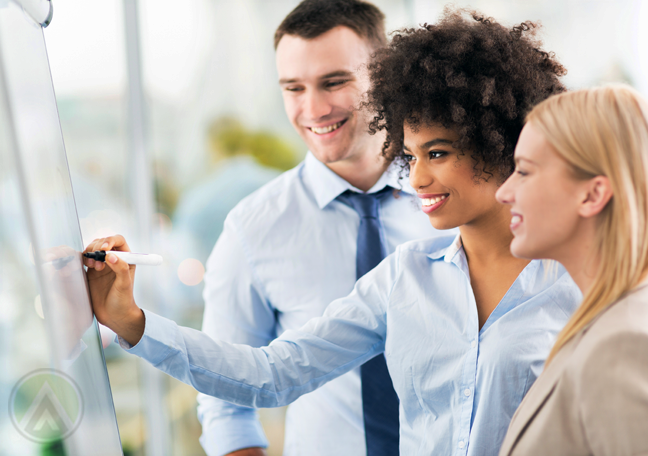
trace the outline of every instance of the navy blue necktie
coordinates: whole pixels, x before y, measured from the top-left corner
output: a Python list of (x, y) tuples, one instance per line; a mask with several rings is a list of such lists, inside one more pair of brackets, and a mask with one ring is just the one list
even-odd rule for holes
[[(380, 354), (361, 366), (361, 376), (363, 408), (367, 456), (394, 456), (399, 454), (399, 401), (393, 386), (386, 364), (384, 355)], [(372, 194), (363, 194), (347, 191), (338, 198), (353, 208), (360, 217), (360, 223), (357, 240), (356, 269), (356, 279), (360, 278), (380, 263), (387, 253), (385, 246), (382, 241), (380, 221), (378, 215), (379, 200), (393, 190), (390, 186), (380, 191)]]

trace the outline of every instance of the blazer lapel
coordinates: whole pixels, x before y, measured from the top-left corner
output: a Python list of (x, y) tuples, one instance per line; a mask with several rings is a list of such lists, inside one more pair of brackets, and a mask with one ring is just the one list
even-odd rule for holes
[[(573, 353), (581, 340), (589, 329), (613, 305), (611, 305), (590, 322), (562, 348), (551, 363), (536, 381), (522, 401), (512, 419), (500, 451), (499, 456), (509, 456), (529, 424), (543, 406), (554, 390)], [(648, 286), (648, 278), (620, 298), (617, 302), (623, 299), (628, 295)]]
[(516, 444), (530, 422), (542, 407), (554, 390), (571, 356), (582, 336), (582, 333), (576, 336), (563, 347), (550, 364), (543, 372), (530, 389), (522, 401), (512, 419), (500, 451), (500, 456), (506, 455), (510, 455)]

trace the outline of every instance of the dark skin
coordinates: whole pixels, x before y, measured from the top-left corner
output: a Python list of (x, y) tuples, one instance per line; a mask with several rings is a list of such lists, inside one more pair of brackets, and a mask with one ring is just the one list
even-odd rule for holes
[[(509, 249), (512, 237), (509, 227), (511, 215), (508, 208), (495, 200), (499, 179), (491, 178), (487, 181), (475, 178), (474, 163), (468, 154), (463, 154), (450, 145), (457, 139), (456, 132), (429, 124), (415, 131), (405, 126), (405, 152), (410, 162), (410, 183), (420, 196), (428, 195), (445, 197), (443, 205), (428, 214), (433, 227), (440, 229), (459, 227), (469, 266), (471, 283), (475, 297), (481, 328), (529, 260), (512, 257)], [(135, 269), (113, 255), (108, 255), (106, 263), (99, 263), (89, 259), (83, 259), (88, 268), (88, 277), (93, 306), (97, 319), (134, 346), (141, 339), (145, 325), (144, 315), (136, 304), (132, 292)], [(94, 240), (85, 251), (104, 250), (131, 251), (122, 235)]]
[[(109, 315), (113, 310), (113, 305), (123, 300), (127, 305), (132, 292), (132, 287), (136, 266), (127, 264), (120, 260), (114, 263), (110, 261), (118, 259), (113, 255), (105, 264), (91, 259), (84, 258), (85, 264), (89, 267), (88, 280), (92, 302), (103, 302), (103, 306), (93, 304), (93, 309), (98, 320), (104, 324), (111, 322), (108, 326), (134, 346), (141, 337), (144, 331), (145, 323), (144, 315), (132, 299), (131, 304), (123, 307), (130, 310), (124, 313), (124, 318), (112, 320)], [(131, 251), (122, 235), (94, 240), (84, 251), (108, 250)], [(267, 456), (265, 449), (258, 447), (250, 447), (229, 453), (228, 456)]]
[(471, 282), (481, 328), (529, 261), (513, 257), (509, 250), (513, 236), (509, 228), (511, 217), (509, 209), (495, 200), (495, 194), (502, 180), (492, 176), (488, 181), (475, 178), (474, 162), (469, 153), (462, 153), (451, 146), (458, 138), (457, 132), (435, 125), (426, 125), (413, 129), (406, 125), (404, 131), (404, 151), (410, 166), (410, 183), (420, 196), (426, 198), (445, 198), (440, 206), (427, 214), (432, 224), (437, 229), (459, 228), (468, 263)]
[[(472, 289), (475, 297), (480, 329), (529, 261), (513, 257), (509, 250), (512, 237), (509, 227), (511, 216), (508, 208), (496, 201), (495, 196), (500, 179), (492, 178), (487, 181), (475, 179), (474, 162), (468, 154), (463, 154), (451, 146), (458, 136), (454, 131), (430, 124), (415, 131), (405, 126), (405, 151), (410, 163), (410, 183), (420, 196), (445, 197), (442, 205), (428, 214), (433, 227), (440, 229), (459, 227), (468, 262)], [(143, 335), (145, 324), (144, 315), (136, 304), (132, 293), (135, 268), (109, 254), (106, 263), (98, 263), (93, 260), (83, 259), (88, 268), (88, 277), (94, 310), (98, 320), (112, 329), (132, 345), (137, 344)], [(130, 251), (125, 239), (120, 235), (93, 241), (85, 251), (114, 250)], [(262, 456), (267, 455), (262, 448), (248, 448), (232, 452), (230, 456)]]

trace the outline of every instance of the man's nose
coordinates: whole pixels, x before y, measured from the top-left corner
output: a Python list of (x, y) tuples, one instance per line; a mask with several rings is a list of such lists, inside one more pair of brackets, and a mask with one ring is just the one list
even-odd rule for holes
[(315, 90), (308, 93), (305, 96), (303, 113), (306, 119), (313, 121), (316, 121), (330, 114), (332, 110), (332, 107), (328, 101), (327, 96), (319, 91)]

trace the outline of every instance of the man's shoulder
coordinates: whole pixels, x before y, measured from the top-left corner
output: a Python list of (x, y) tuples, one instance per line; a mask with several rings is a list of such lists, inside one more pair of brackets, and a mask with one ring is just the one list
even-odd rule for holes
[(299, 200), (304, 200), (308, 191), (302, 178), (304, 162), (294, 168), (284, 172), (269, 182), (259, 188), (244, 198), (233, 208), (228, 217), (238, 223), (258, 222), (262, 220), (266, 223), (279, 217), (294, 206)]

